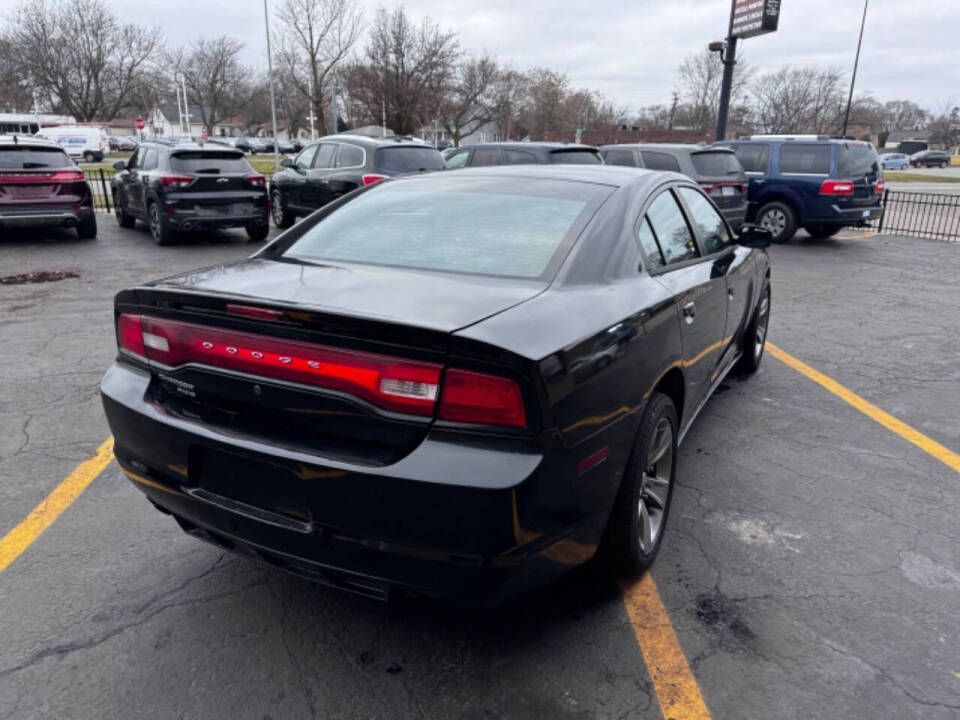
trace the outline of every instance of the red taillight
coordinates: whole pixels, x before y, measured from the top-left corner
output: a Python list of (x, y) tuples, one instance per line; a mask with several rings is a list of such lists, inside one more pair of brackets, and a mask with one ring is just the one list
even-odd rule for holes
[(371, 185), (382, 180), (387, 179), (387, 176), (382, 175), (378, 174), (364, 174), (362, 177), (362, 181), (364, 186)]
[(884, 192), (885, 188), (885, 180), (881, 178), (876, 181), (874, 189), (874, 193), (880, 193)]
[(53, 173), (50, 177), (50, 181), (63, 183), (70, 182), (78, 182), (84, 180), (84, 175), (82, 171), (63, 171)]
[(139, 315), (122, 314), (118, 319), (117, 324), (117, 333), (119, 346), (123, 349), (127, 350), (137, 355), (145, 357), (146, 353), (143, 341), (141, 319)]
[[(177, 321), (143, 316), (121, 315), (117, 325), (121, 347), (168, 366), (177, 366), (194, 363), (346, 392), (388, 410), (430, 416), (433, 412), (438, 392), (442, 365), (406, 360), (387, 356), (204, 326)], [(140, 329), (139, 346), (134, 338)]]
[(266, 177), (261, 174), (251, 174), (246, 176), (246, 180), (252, 185), (256, 187), (266, 187)]
[(167, 187), (172, 187), (178, 189), (186, 188), (194, 182), (195, 178), (181, 175), (166, 174), (158, 176), (159, 181), (162, 186)]
[(82, 171), (77, 170), (75, 171), (61, 171), (50, 173), (8, 172), (0, 176), (0, 182), (15, 184), (29, 184), (36, 183), (40, 184), (55, 183), (79, 182), (84, 180), (84, 175)]
[(260, 307), (235, 304), (227, 304), (226, 309), (228, 314), (239, 315), (261, 319), (272, 320), (284, 320), (286, 316), (284, 312)]
[(520, 387), (515, 381), (506, 378), (462, 370), (448, 370), (445, 375), (439, 408), (439, 419), (479, 424), (523, 427), (526, 423), (525, 408)]
[(840, 180), (825, 180), (822, 184), (820, 190), (820, 195), (839, 196), (854, 195), (854, 184), (852, 181)]

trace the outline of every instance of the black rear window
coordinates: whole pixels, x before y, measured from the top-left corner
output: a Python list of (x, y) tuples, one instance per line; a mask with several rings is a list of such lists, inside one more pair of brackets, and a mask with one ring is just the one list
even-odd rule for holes
[(606, 151), (604, 158), (605, 164), (621, 166), (636, 167), (638, 164), (633, 151), (629, 149), (611, 149)]
[(431, 147), (405, 146), (378, 148), (375, 153), (375, 168), (380, 171), (392, 174), (404, 174), (445, 169), (445, 163), (439, 151)]
[(205, 151), (183, 151), (176, 153), (171, 156), (170, 164), (173, 171), (195, 174), (223, 174), (251, 172), (252, 168), (242, 154), (233, 152), (203, 150)]
[(697, 152), (690, 154), (695, 170), (699, 176), (712, 178), (732, 176), (740, 176), (744, 171), (742, 165), (733, 152)]
[(57, 147), (16, 147), (6, 146), (0, 148), (0, 168), (9, 169), (56, 168), (63, 168), (74, 167), (74, 163), (64, 151)]
[(838, 175), (842, 178), (858, 178), (867, 175), (875, 175), (879, 173), (879, 158), (874, 150), (865, 144), (840, 145), (838, 160)]
[(667, 171), (680, 172), (680, 167), (677, 159), (668, 153), (651, 151), (642, 151), (642, 157), (646, 168), (654, 170), (662, 170)]
[(596, 151), (584, 149), (575, 149), (573, 150), (558, 150), (550, 152), (550, 161), (554, 164), (567, 164), (598, 165), (603, 164), (601, 157)]

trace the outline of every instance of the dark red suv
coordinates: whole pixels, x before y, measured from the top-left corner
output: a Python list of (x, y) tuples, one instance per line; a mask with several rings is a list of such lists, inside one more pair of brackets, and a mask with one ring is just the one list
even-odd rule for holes
[(98, 234), (91, 192), (83, 173), (59, 146), (47, 141), (31, 138), (0, 136), (0, 235), (11, 228), (22, 227), (59, 227), (76, 228), (80, 239), (93, 239)]

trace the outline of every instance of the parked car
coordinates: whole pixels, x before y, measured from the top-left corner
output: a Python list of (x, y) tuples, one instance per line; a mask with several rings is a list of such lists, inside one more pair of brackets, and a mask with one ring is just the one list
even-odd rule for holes
[(734, 152), (728, 148), (710, 147), (688, 144), (623, 144), (600, 147), (600, 152), (606, 164), (680, 172), (698, 182), (712, 199), (733, 229), (738, 230), (743, 223), (747, 212), (748, 178)]
[(103, 130), (98, 126), (86, 125), (66, 125), (68, 126), (42, 127), (35, 137), (49, 140), (61, 146), (71, 158), (80, 159), (86, 162), (99, 162), (110, 155), (109, 139)]
[(236, 148), (237, 143), (237, 139), (232, 137), (226, 136), (218, 136), (209, 139), (208, 143), (225, 146), (231, 148)]
[(844, 227), (862, 225), (881, 217), (884, 184), (880, 160), (872, 144), (858, 141), (822, 139), (793, 139), (782, 137), (753, 136), (750, 140), (724, 141), (715, 145), (733, 148), (750, 181), (748, 196), (749, 204), (746, 220), (770, 230), (776, 243), (787, 242), (801, 225), (813, 238), (828, 238)]
[(271, 178), (271, 209), (274, 223), (281, 228), (289, 228), (296, 220), (358, 188), (374, 183), (385, 178), (444, 169), (444, 162), (436, 148), (405, 138), (391, 137), (373, 138), (348, 134), (338, 134), (325, 137), (308, 146), (293, 159), (282, 160), (283, 169)]
[(910, 157), (904, 153), (885, 153), (880, 155), (883, 170), (903, 170), (910, 166)]
[(94, 239), (98, 233), (91, 191), (82, 171), (59, 145), (38, 138), (0, 136), (0, 229), (65, 227), (75, 228), (80, 239)]
[(235, 148), (247, 153), (258, 153), (263, 152), (264, 145), (258, 138), (246, 137), (241, 137), (236, 139)]
[[(735, 365), (754, 372), (762, 360), (771, 299), (768, 231), (750, 226), (737, 239), (700, 186), (679, 175), (603, 167), (484, 168), (390, 180), (365, 188), (290, 230), (251, 259), (190, 272), (122, 291), (114, 301), (119, 355), (100, 383), (118, 465), (154, 505), (195, 536), (343, 589), (384, 598), (395, 590), (494, 605), (548, 581), (593, 556), (602, 542), (612, 565), (632, 576), (650, 567), (662, 542), (677, 476), (678, 446), (702, 405)], [(386, 154), (411, 152), (381, 145)]]
[(294, 154), (298, 152), (293, 141), (285, 140), (278, 140), (277, 145), (278, 152), (282, 154)]
[(143, 143), (128, 161), (114, 164), (117, 172), (112, 182), (112, 191), (117, 221), (121, 227), (132, 228), (138, 219), (148, 222), (153, 240), (159, 245), (171, 245), (182, 232), (237, 227), (244, 227), (251, 241), (263, 241), (269, 233), (269, 212), (265, 177), (254, 171), (240, 151), (191, 143), (169, 143), (155, 141)]
[(445, 166), (450, 169), (487, 166), (525, 164), (580, 164), (595, 165), (604, 164), (596, 147), (576, 144), (547, 142), (500, 142), (463, 146), (445, 151)]
[(938, 150), (924, 150), (910, 155), (910, 164), (914, 167), (935, 167), (944, 168), (950, 165), (950, 156), (947, 152)]

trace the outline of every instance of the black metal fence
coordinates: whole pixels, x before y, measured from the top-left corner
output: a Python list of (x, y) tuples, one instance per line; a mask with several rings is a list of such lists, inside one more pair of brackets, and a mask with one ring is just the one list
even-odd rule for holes
[(111, 211), (113, 210), (113, 200), (111, 192), (111, 183), (115, 173), (115, 169), (86, 169), (84, 174), (92, 193), (94, 207)]
[(886, 190), (883, 197), (884, 211), (878, 225), (878, 231), (893, 234), (908, 235), (956, 241), (960, 240), (960, 194), (920, 191)]

